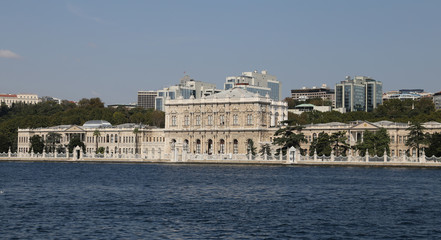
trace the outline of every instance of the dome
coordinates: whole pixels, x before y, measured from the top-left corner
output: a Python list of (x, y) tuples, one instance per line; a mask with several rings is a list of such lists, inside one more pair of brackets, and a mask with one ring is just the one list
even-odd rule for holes
[(113, 126), (107, 121), (103, 120), (92, 120), (85, 122), (83, 125), (83, 127), (92, 128), (100, 128), (109, 127)]

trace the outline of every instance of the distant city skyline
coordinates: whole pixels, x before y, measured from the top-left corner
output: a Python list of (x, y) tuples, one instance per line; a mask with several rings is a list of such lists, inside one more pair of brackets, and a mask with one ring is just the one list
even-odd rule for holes
[(383, 83), (383, 91), (411, 88), (421, 88), (429, 92), (440, 92), (441, 33), (439, 29), (441, 1), (398, 1), (351, 1), (347, 0), (325, 1), (163, 1), (159, 2), (139, 1), (124, 3), (113, 1), (42, 1), (35, 2), (8, 1), (0, 3), (0, 26), (2, 30), (0, 41), (0, 79), (2, 83), (0, 93), (32, 93), (77, 101), (82, 98), (100, 97), (106, 104), (136, 103), (138, 91), (159, 89), (176, 84), (185, 74), (196, 80), (215, 84), (222, 90), (226, 77), (238, 75), (243, 72), (267, 70), (269, 74), (276, 76), (283, 86), (282, 98), (290, 96), (290, 90), (327, 84), (331, 89), (346, 76), (369, 76)]

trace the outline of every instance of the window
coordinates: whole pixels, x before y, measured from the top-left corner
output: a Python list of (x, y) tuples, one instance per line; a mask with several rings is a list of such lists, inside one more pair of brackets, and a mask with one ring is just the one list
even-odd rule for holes
[(247, 125), (252, 125), (253, 123), (253, 119), (252, 114), (248, 114), (247, 117)]
[(213, 116), (212, 115), (208, 115), (207, 120), (207, 125), (211, 126), (213, 123)]
[(185, 115), (184, 118), (184, 124), (185, 126), (189, 126), (190, 125), (189, 116), (190, 115)]
[(177, 120), (176, 122), (177, 118), (176, 116), (172, 116), (172, 121), (171, 125), (174, 126), (178, 125), (176, 124)]
[(233, 154), (238, 154), (238, 140), (236, 139), (234, 139), (233, 144)]
[(239, 125), (238, 120), (238, 116), (239, 115), (235, 114), (233, 116), (233, 125)]
[(219, 125), (225, 125), (224, 116), (225, 115), (220, 115), (219, 121)]
[(198, 138), (196, 141), (196, 154), (200, 154), (201, 152), (201, 142)]
[(201, 124), (201, 117), (202, 116), (198, 115), (196, 117), (196, 126), (200, 126)]
[(185, 152), (189, 152), (189, 142), (186, 138), (184, 141), (183, 147), (183, 151)]
[(220, 141), (220, 151), (219, 152), (220, 154), (224, 154), (225, 152), (225, 142), (222, 138)]

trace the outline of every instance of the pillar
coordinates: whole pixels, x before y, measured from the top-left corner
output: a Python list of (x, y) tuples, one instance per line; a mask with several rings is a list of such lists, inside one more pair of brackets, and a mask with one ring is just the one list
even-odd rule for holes
[(368, 149), (366, 149), (365, 160), (367, 162), (369, 162), (369, 153)]

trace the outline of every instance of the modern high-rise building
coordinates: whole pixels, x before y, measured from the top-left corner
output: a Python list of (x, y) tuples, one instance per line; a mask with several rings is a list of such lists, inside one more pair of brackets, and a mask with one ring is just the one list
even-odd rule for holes
[(373, 79), (369, 77), (361, 76), (355, 76), (352, 80), (350, 76), (346, 76), (346, 80), (336, 84), (335, 91), (335, 96), (336, 108), (344, 108), (346, 112), (359, 111), (363, 111), (370, 112), (374, 110), (378, 105), (382, 104), (382, 82)]
[(259, 73), (258, 71), (248, 72), (244, 72), (239, 76), (227, 77), (224, 86), (225, 90), (231, 89), (235, 87), (239, 87), (244, 89), (250, 92), (257, 93), (262, 96), (269, 95), (272, 100), (278, 101), (282, 100), (281, 84), (276, 77), (268, 74), (266, 70), (264, 70)]
[(155, 106), (155, 98), (156, 98), (158, 94), (157, 91), (138, 91), (138, 99), (137, 106), (146, 109), (153, 108), (154, 110)]
[(295, 89), (291, 90), (291, 95), (292, 99), (300, 101), (304, 101), (308, 99), (316, 98), (320, 98), (324, 100), (328, 100), (332, 102), (333, 105), (335, 105), (335, 93), (334, 89), (332, 89), (328, 88), (326, 84), (321, 84), (323, 85), (319, 88), (315, 87), (309, 88), (304, 87), (301, 89)]
[(433, 94), (433, 101), (435, 105), (436, 110), (441, 110), (441, 92), (436, 92), (438, 93)]
[(179, 84), (173, 86), (167, 87), (157, 91), (157, 95), (155, 98), (155, 109), (157, 110), (164, 111), (164, 106), (166, 98), (173, 99), (177, 99), (181, 97), (184, 99), (189, 99), (193, 96), (196, 99), (216, 93), (220, 92), (222, 90), (217, 89), (215, 84), (208, 83), (199, 81), (192, 79), (187, 75), (181, 79)]

